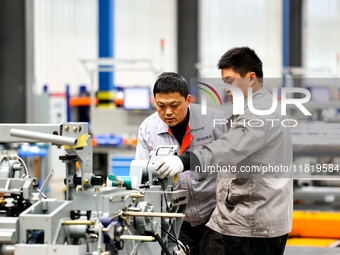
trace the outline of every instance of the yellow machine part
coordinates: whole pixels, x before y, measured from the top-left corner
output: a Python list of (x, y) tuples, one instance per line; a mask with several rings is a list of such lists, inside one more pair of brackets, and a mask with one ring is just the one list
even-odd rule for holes
[(287, 246), (303, 246), (326, 247), (330, 247), (334, 245), (335, 244), (339, 244), (339, 240), (335, 239), (331, 239), (315, 238), (289, 238), (287, 241)]
[(340, 235), (340, 212), (307, 211), (293, 211), (293, 225), (292, 230), (289, 234), (289, 238), (287, 241), (287, 245), (292, 246), (305, 246), (328, 247), (333, 247), (339, 245)]
[(73, 146), (65, 145), (64, 146), (65, 149), (76, 148), (84, 147), (88, 145), (87, 144), (88, 135), (86, 132), (85, 134), (79, 135), (77, 139), (77, 145)]

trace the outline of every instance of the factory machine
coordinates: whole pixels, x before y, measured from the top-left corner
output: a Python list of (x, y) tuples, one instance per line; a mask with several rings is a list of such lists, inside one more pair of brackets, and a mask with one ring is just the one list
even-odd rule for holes
[[(179, 229), (183, 219), (187, 200), (187, 191), (181, 190), (173, 190), (178, 181), (176, 177), (169, 179), (159, 179), (154, 167), (157, 161), (162, 157), (177, 154), (179, 149), (175, 146), (160, 147), (151, 152), (150, 159), (146, 161), (136, 160), (131, 163), (130, 176), (117, 176), (110, 174), (105, 182), (100, 176), (93, 175), (92, 162), (92, 145), (87, 123), (80, 123), (72, 122), (59, 125), (55, 124), (0, 124), (0, 142), (47, 142), (65, 150), (65, 155), (60, 156), (60, 160), (66, 164), (65, 182), (66, 188), (66, 200), (62, 201), (52, 198), (47, 198), (43, 192), (49, 181), (53, 180), (53, 175), (55, 170), (51, 169), (44, 182), (40, 187), (36, 178), (29, 176), (29, 172), (25, 163), (17, 154), (11, 155), (3, 151), (0, 162), (0, 254), (7, 255), (11, 254), (20, 255), (34, 254), (49, 255), (62, 255), (66, 254), (81, 255), (134, 255), (138, 254), (151, 255), (159, 255), (190, 254), (189, 249), (178, 240)], [(76, 169), (76, 162), (79, 162), (81, 174)]]

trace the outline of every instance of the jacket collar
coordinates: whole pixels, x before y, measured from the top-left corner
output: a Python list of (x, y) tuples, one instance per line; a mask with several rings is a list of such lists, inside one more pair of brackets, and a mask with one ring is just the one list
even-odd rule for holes
[[(266, 94), (267, 92), (266, 88), (263, 85), (261, 88), (256, 91), (252, 94), (253, 100), (253, 101), (257, 100)], [(244, 101), (244, 109), (247, 109), (248, 107), (248, 101), (246, 98)]]

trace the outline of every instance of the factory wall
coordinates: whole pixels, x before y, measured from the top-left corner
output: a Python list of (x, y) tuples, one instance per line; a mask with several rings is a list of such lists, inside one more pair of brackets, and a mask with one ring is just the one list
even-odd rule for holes
[(340, 77), (340, 35), (339, 31), (340, 19), (339, 12), (340, 14), (340, 2), (336, 0), (323, 1), (317, 0), (305, 0), (303, 35), (303, 58), (304, 66), (308, 71), (307, 73), (308, 77)]
[[(50, 91), (64, 92), (66, 83), (71, 85), (71, 94), (77, 93), (80, 85), (89, 86), (89, 77), (84, 68), (80, 63), (80, 59), (97, 59), (97, 34), (98, 30), (97, 23), (98, 18), (97, 1), (93, 0), (53, 0), (49, 1), (38, 0), (34, 1), (34, 33), (35, 91), (40, 93), (44, 84), (48, 84)], [(266, 0), (241, 0), (237, 1), (227, 0), (199, 0), (199, 49), (198, 56), (199, 62), (196, 66), (201, 77), (219, 77), (219, 72), (216, 67), (217, 60), (228, 49), (235, 46), (249, 46), (257, 51), (263, 62), (266, 77), (275, 78), (282, 76), (282, 54), (283, 0), (274, 1)], [(145, 85), (152, 85), (158, 73), (162, 71), (177, 71), (176, 18), (177, 5), (175, 0), (147, 0), (143, 1), (125, 0), (115, 0), (114, 21), (114, 54), (116, 59), (151, 59), (154, 68), (149, 71), (130, 71), (134, 68), (147, 69), (146, 65), (120, 65), (115, 75), (115, 85), (120, 86)], [(338, 30), (340, 19), (337, 14), (340, 10), (340, 3), (335, 0), (330, 0), (326, 2), (319, 0), (303, 1), (303, 67), (313, 75), (318, 76), (321, 71), (332, 77), (339, 76), (340, 56), (340, 37)], [(165, 42), (163, 49), (160, 44), (161, 39)]]
[[(98, 59), (98, 5), (96, 0), (53, 0), (49, 1), (37, 0), (34, 5), (35, 41), (35, 88), (39, 94), (46, 83), (52, 92), (64, 92), (66, 83), (71, 86), (71, 94), (78, 93), (78, 86), (83, 85), (89, 86), (90, 78), (80, 60), (85, 59)], [(117, 71), (115, 75), (115, 85), (120, 86), (143, 85), (151, 85), (161, 70), (176, 71), (176, 2), (171, 0), (154, 1), (150, 0), (141, 1), (127, 0), (114, 0), (114, 56), (118, 59), (151, 59), (153, 66), (151, 70), (145, 63), (127, 64), (117, 65)], [(161, 48), (160, 39), (164, 39), (164, 48)], [(144, 71), (130, 71), (137, 69), (147, 69)], [(88, 66), (92, 69), (96, 67), (93, 65)], [(95, 79), (97, 89), (97, 79)]]
[(218, 0), (214, 1), (204, 0), (200, 0), (199, 23), (199, 40), (200, 44), (199, 58), (201, 64), (197, 66), (200, 70), (200, 75), (206, 77), (220, 77), (220, 73), (216, 66), (218, 60), (228, 49), (238, 46), (248, 46), (256, 50), (264, 65), (264, 76), (272, 78), (282, 77), (282, 22), (283, 4), (281, 0), (276, 1), (260, 0), (259, 1), (245, 0), (236, 1), (230, 0)]
[[(153, 85), (155, 80), (160, 72), (165, 71), (177, 71), (177, 64), (176, 25), (176, 1), (170, 0), (162, 0), (158, 1), (150, 0), (143, 1), (127, 0), (115, 0), (115, 40), (114, 44), (115, 58), (120, 59), (151, 59), (154, 70), (134, 72), (121, 71), (115, 72), (115, 80), (117, 85), (131, 86), (136, 85)], [(135, 65), (131, 65), (132, 70), (135, 67), (146, 68), (147, 66), (141, 63), (140, 65), (136, 63)], [(161, 40), (164, 40), (164, 48), (161, 47)], [(124, 66), (127, 70), (130, 66)]]

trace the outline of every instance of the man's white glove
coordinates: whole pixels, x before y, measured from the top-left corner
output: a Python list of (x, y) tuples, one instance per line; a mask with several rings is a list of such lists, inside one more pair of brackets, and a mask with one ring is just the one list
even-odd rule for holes
[(169, 176), (173, 176), (179, 173), (183, 172), (184, 167), (182, 162), (180, 158), (177, 156), (169, 156), (164, 158), (163, 158), (159, 161), (157, 163), (155, 167), (156, 169), (156, 171), (161, 179), (165, 178)]

